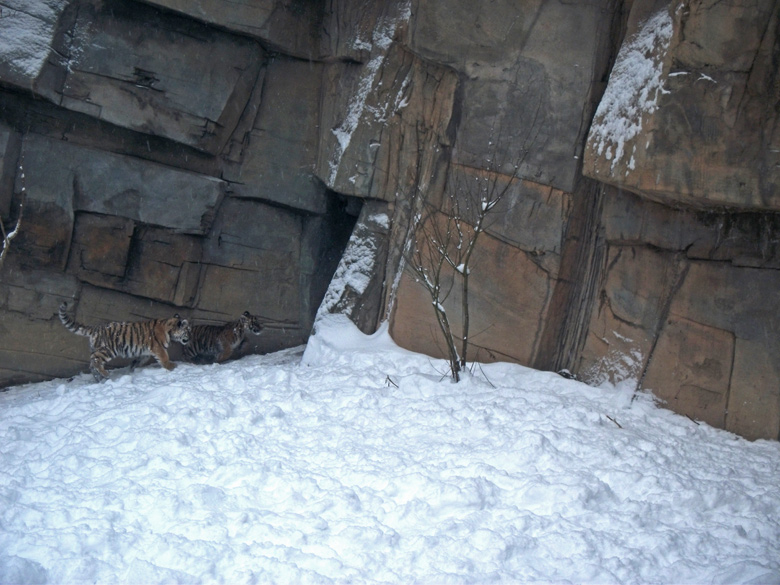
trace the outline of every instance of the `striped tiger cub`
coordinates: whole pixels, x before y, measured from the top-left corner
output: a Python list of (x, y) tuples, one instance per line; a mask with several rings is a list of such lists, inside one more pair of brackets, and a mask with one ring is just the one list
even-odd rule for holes
[(143, 356), (153, 356), (166, 370), (173, 370), (175, 365), (169, 358), (167, 349), (172, 339), (185, 345), (190, 342), (190, 323), (176, 314), (172, 318), (135, 322), (111, 322), (96, 326), (88, 326), (77, 323), (67, 312), (67, 303), (62, 303), (59, 309), (59, 318), (68, 330), (78, 335), (88, 337), (90, 345), (90, 370), (97, 381), (102, 381), (110, 377), (104, 366), (116, 357), (137, 358)]
[(190, 343), (184, 347), (184, 354), (185, 360), (195, 363), (202, 363), (222, 362), (228, 359), (235, 349), (239, 347), (244, 340), (247, 332), (257, 335), (261, 333), (263, 326), (259, 318), (245, 311), (238, 320), (221, 325), (195, 325), (191, 327), (191, 334)]

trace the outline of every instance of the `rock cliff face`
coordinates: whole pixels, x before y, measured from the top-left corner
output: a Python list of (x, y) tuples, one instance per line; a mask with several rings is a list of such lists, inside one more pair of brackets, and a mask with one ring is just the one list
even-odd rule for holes
[[(24, 225), (0, 273), (0, 381), (4, 385), (84, 370), (88, 348), (63, 329), (54, 315), (62, 299), (75, 299), (80, 321), (143, 318), (178, 312), (204, 322), (228, 321), (246, 309), (265, 316), (270, 325), (244, 351), (267, 351), (304, 342), (319, 312), (345, 312), (366, 332), (387, 319), (399, 344), (434, 355), (440, 352), (430, 298), (404, 267), (404, 253), (412, 244), (420, 201), (441, 202), (487, 172), (506, 192), (475, 252), (470, 300), (473, 354), (481, 360), (509, 359), (542, 369), (567, 369), (589, 383), (618, 383), (653, 392), (674, 410), (751, 438), (778, 438), (780, 431), (779, 213), (778, 190), (778, 2), (603, 0), (585, 3), (539, 0), (480, 3), (434, 0), (388, 0), (384, 2), (273, 0), (6, 0), (0, 4), (0, 214), (10, 225), (26, 189)], [(459, 299), (454, 290), (445, 303), (457, 331)]]
[(751, 437), (777, 437), (778, 421), (780, 322), (777, 315), (778, 257), (778, 106), (780, 99), (778, 80), (778, 2), (723, 3), (705, 1), (674, 4), (662, 2), (634, 2), (626, 33), (585, 145), (584, 175), (612, 186), (604, 190), (600, 221), (605, 247), (599, 278), (600, 296), (590, 316), (589, 332), (580, 357), (579, 370), (586, 378), (614, 376), (609, 364), (618, 356), (635, 355), (632, 365), (641, 388), (650, 389), (675, 410)]
[[(54, 376), (67, 376), (84, 369), (88, 353), (85, 341), (68, 336), (54, 316), (60, 301), (75, 299), (78, 320), (89, 323), (107, 320), (151, 318), (178, 312), (204, 322), (225, 322), (248, 310), (267, 318), (266, 333), (250, 342), (245, 351), (267, 351), (304, 342), (357, 215), (343, 197), (331, 191), (312, 174), (319, 144), (320, 94), (325, 64), (279, 53), (280, 48), (218, 19), (197, 18), (134, 1), (23, 1), (0, 6), (0, 75), (3, 89), (0, 98), (0, 209), (4, 218), (15, 217), (23, 188), (27, 192), (22, 233), (14, 242), (0, 279), (0, 378), (4, 385)], [(254, 2), (233, 13), (217, 2), (212, 8), (241, 22), (281, 23), (292, 10), (270, 3), (265, 12)], [(314, 41), (310, 29), (283, 29), (273, 34)]]

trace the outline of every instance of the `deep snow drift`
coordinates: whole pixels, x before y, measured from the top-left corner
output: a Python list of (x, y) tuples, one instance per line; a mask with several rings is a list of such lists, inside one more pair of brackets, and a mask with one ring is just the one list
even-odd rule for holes
[(750, 442), (656, 407), (649, 396), (593, 387), (507, 363), (485, 366), (459, 385), (441, 377), (442, 363), (397, 348), (384, 331), (368, 338), (344, 322), (322, 325), (302, 356), (302, 348), (208, 367), (182, 364), (172, 373), (153, 366), (133, 372), (114, 371), (108, 383), (94, 384), (90, 375), (19, 387), (0, 394), (0, 582), (49, 583), (479, 582), (674, 583), (780, 583), (780, 443), (767, 441)]

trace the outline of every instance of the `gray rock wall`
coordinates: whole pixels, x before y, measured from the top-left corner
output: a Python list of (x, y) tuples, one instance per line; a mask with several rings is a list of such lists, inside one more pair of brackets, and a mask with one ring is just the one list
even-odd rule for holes
[[(304, 343), (359, 209), (346, 211), (346, 199), (328, 191), (311, 172), (317, 157), (323, 64), (270, 52), (272, 44), (203, 19), (195, 19), (135, 1), (86, 1), (3, 6), (2, 33), (15, 34), (15, 26), (32, 18), (26, 40), (9, 47), (0, 42), (2, 86), (0, 93), (0, 200), (4, 219), (15, 217), (23, 187), (26, 191), (24, 228), (13, 246), (0, 275), (0, 384), (5, 385), (83, 371), (89, 356), (85, 341), (66, 332), (55, 315), (61, 300), (75, 301), (76, 318), (85, 323), (158, 317), (178, 312), (202, 323), (228, 322), (247, 309), (266, 318), (266, 332), (246, 343), (245, 352), (267, 351)], [(272, 8), (269, 23), (280, 14)], [(311, 30), (301, 37), (312, 41)]]
[[(87, 322), (157, 316), (177, 311), (207, 323), (227, 320), (249, 308), (274, 324), (245, 351), (266, 351), (306, 341), (316, 312), (345, 312), (367, 333), (388, 319), (394, 339), (403, 346), (438, 356), (441, 347), (429, 298), (403, 265), (421, 200), (438, 203), (486, 175), (507, 191), (477, 249), (471, 280), (472, 355), (482, 360), (511, 360), (542, 369), (569, 370), (588, 382), (622, 384), (653, 393), (678, 412), (756, 439), (780, 436), (780, 378), (776, 297), (778, 267), (777, 144), (777, 3), (646, 0), (454, 2), (450, 0), (323, 1), (132, 0), (6, 0), (0, 24), (0, 135), (0, 215), (13, 221), (22, 188), (19, 162), (24, 164), (28, 202), (23, 231), (0, 274), (0, 381), (3, 385), (83, 370), (87, 352), (52, 317), (61, 299), (76, 299), (78, 318)], [(458, 292), (445, 302), (456, 330), (460, 327)]]

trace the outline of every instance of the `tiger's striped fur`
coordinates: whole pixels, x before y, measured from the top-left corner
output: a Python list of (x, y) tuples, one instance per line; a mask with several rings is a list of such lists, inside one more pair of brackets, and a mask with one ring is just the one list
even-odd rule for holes
[(259, 318), (245, 311), (238, 320), (221, 325), (195, 325), (191, 327), (191, 336), (190, 343), (184, 347), (184, 354), (185, 360), (195, 363), (203, 363), (222, 362), (228, 359), (235, 349), (239, 347), (244, 340), (247, 332), (257, 335), (261, 333), (263, 326)]
[(67, 312), (67, 303), (62, 303), (59, 309), (59, 317), (63, 324), (69, 331), (88, 338), (90, 345), (90, 369), (96, 380), (102, 381), (110, 376), (104, 367), (108, 362), (117, 357), (137, 358), (143, 356), (153, 356), (166, 370), (173, 370), (175, 365), (169, 358), (167, 350), (171, 340), (184, 344), (190, 343), (190, 323), (176, 314), (172, 318), (135, 322), (112, 322), (95, 326), (88, 326), (77, 323)]

